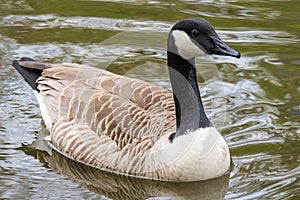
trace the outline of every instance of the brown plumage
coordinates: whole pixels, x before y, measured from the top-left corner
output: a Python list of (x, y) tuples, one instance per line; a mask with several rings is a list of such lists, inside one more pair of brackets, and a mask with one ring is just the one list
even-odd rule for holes
[[(75, 159), (92, 165), (98, 167), (113, 170), (107, 163), (101, 163), (99, 157), (106, 156), (114, 154), (115, 158), (114, 160), (116, 169), (121, 159), (119, 157), (127, 157), (133, 163), (129, 164), (134, 166), (137, 161), (131, 158), (141, 159), (147, 154), (147, 152), (161, 136), (175, 132), (175, 112), (174, 101), (171, 93), (152, 84), (139, 80), (117, 75), (103, 70), (86, 66), (75, 64), (51, 64), (39, 63), (31, 61), (19, 61), (19, 65), (30, 68), (43, 69), (41, 75), (37, 80), (37, 87), (42, 98), (51, 121), (50, 134), (52, 143), (58, 150)], [(132, 173), (128, 171), (125, 173)]]

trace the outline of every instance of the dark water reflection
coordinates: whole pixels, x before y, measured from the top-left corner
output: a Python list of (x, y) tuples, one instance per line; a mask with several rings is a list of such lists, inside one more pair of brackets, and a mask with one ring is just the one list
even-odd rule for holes
[[(68, 0), (60, 1), (46, 0), (42, 2), (33, 0), (2, 0), (0, 4), (0, 55), (1, 59), (0, 76), (0, 184), (0, 199), (105, 199), (109, 198), (118, 199), (199, 199), (203, 198), (220, 199), (259, 199), (267, 198), (278, 199), (300, 199), (300, 63), (299, 55), (300, 23), (299, 3), (293, 0), (249, 1), (236, 0), (226, 1), (195, 1), (74, 1)], [(44, 151), (36, 150), (43, 147), (37, 137), (41, 135), (41, 117), (33, 94), (20, 77), (10, 66), (11, 61), (22, 56), (30, 56), (36, 59), (52, 62), (75, 62), (108, 69), (113, 72), (145, 80), (170, 89), (168, 74), (165, 67), (165, 39), (170, 26), (176, 21), (186, 17), (203, 17), (210, 21), (222, 38), (242, 53), (242, 58), (238, 60), (224, 57), (200, 58), (198, 67), (201, 92), (209, 116), (228, 142), (232, 156), (233, 167), (229, 177), (202, 183), (174, 184), (133, 179), (100, 172), (63, 158), (54, 152), (51, 157)]]
[[(35, 140), (33, 144), (19, 148), (21, 150), (25, 152), (29, 155), (35, 156), (45, 167), (50, 168), (56, 172), (64, 175), (70, 179), (91, 191), (109, 198), (112, 199), (146, 199), (159, 196), (163, 199), (201, 199), (222, 199), (226, 194), (228, 188), (229, 178), (229, 174), (216, 179), (202, 182), (184, 183), (175, 183), (138, 179), (102, 171), (86, 165), (77, 162), (63, 156), (56, 152), (51, 150), (51, 148), (43, 138), (44, 134), (48, 134), (44, 129), (39, 133), (39, 137)], [(43, 150), (36, 150), (37, 148)]]

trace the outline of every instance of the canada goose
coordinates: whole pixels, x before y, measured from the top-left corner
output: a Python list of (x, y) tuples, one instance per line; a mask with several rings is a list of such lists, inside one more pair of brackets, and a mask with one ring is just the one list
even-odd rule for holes
[(129, 176), (168, 181), (195, 181), (209, 179), (224, 175), (230, 168), (230, 155), (228, 147), (220, 133), (213, 126), (205, 113), (197, 83), (194, 57), (203, 54), (212, 54), (230, 56), (240, 58), (240, 54), (224, 43), (206, 20), (198, 18), (189, 18), (178, 22), (171, 29), (168, 39), (167, 51), (168, 67), (173, 94), (150, 83), (118, 75), (99, 69), (76, 64), (53, 64), (38, 62), (30, 58), (23, 58), (19, 61), (13, 61), (13, 65), (35, 92), (46, 127), (50, 132), (51, 142), (56, 150), (73, 159), (101, 169)]

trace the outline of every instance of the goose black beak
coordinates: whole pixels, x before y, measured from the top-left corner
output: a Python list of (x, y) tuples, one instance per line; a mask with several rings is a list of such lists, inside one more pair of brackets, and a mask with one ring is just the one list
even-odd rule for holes
[(238, 58), (241, 56), (239, 52), (235, 50), (230, 47), (224, 42), (219, 38), (214, 36), (211, 36), (210, 39), (213, 44), (214, 44), (213, 46), (208, 53), (211, 54), (219, 55), (230, 56)]

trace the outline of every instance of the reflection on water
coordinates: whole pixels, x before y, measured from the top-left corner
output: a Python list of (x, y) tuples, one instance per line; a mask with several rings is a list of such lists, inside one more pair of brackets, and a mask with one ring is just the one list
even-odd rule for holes
[[(300, 199), (300, 86), (299, 71), (300, 64), (298, 52), (300, 33), (299, 21), (300, 17), (299, 9), (293, 0), (281, 1), (218, 1), (214, 0), (208, 1), (193, 0), (185, 1), (75, 1), (71, 0), (55, 1), (44, 0), (42, 4), (32, 0), (3, 0), (0, 4), (0, 55), (1, 59), (0, 74), (0, 184), (0, 199), (64, 199), (68, 198), (83, 199), (146, 199), (168, 199), (172, 198), (183, 199), (219, 198), (232, 199)], [(43, 140), (39, 140), (36, 136), (43, 136), (41, 130), (41, 117), (33, 94), (16, 72), (9, 66), (12, 60), (25, 56), (30, 56), (36, 59), (52, 62), (75, 62), (98, 67), (106, 68), (110, 71), (145, 80), (166, 88), (170, 89), (167, 71), (164, 67), (166, 54), (164, 49), (167, 32), (174, 22), (185, 17), (204, 17), (209, 20), (223, 39), (242, 53), (242, 58), (238, 60), (224, 57), (214, 57), (215, 63), (210, 59), (200, 57), (198, 66), (200, 87), (206, 109), (210, 118), (224, 136), (230, 148), (233, 163), (232, 170), (229, 176), (207, 182), (184, 184), (176, 184), (135, 179), (104, 173), (64, 158), (55, 152), (50, 156), (45, 152), (36, 149), (50, 150), (43, 148)], [(133, 30), (136, 34), (127, 34)], [(115, 61), (107, 67), (111, 61)]]
[[(65, 157), (52, 149), (44, 138), (48, 131), (43, 130), (39, 133), (39, 137), (30, 145), (19, 148), (29, 154), (33, 154), (43, 165), (50, 168), (60, 174), (67, 176), (69, 179), (94, 192), (112, 199), (121, 199), (119, 200), (128, 199), (146, 199), (159, 196), (160, 197), (170, 199), (196, 199), (194, 200), (203, 199), (223, 199), (227, 191), (229, 179), (229, 174), (219, 178), (207, 181), (187, 183), (176, 183), (157, 181), (146, 180), (124, 176), (102, 171), (98, 169), (77, 162), (71, 159)], [(37, 151), (34, 149), (40, 149)]]
[(174, 183), (155, 181), (137, 179), (124, 176), (107, 173), (65, 158), (61, 155), (55, 152), (50, 156), (46, 153), (38, 150), (37, 154), (37, 158), (48, 167), (61, 174), (65, 175), (72, 180), (79, 183), (91, 191), (105, 196), (112, 199), (121, 199), (119, 200), (128, 199), (146, 199), (152, 197), (167, 197), (173, 199), (196, 199), (194, 200), (203, 199), (223, 199), (227, 191), (228, 185), (228, 175), (220, 178), (204, 182), (186, 183)]

